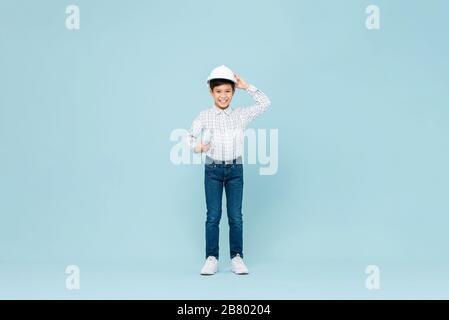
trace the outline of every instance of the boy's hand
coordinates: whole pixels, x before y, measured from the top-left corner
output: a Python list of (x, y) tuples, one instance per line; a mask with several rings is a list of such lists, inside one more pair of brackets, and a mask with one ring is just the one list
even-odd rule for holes
[(248, 90), (249, 84), (244, 81), (240, 76), (234, 73), (234, 75), (237, 81), (236, 86), (237, 88), (246, 90), (247, 88)]
[(209, 150), (210, 146), (210, 144), (205, 145), (200, 142), (200, 144), (199, 142), (195, 148), (195, 151), (196, 153), (205, 152)]

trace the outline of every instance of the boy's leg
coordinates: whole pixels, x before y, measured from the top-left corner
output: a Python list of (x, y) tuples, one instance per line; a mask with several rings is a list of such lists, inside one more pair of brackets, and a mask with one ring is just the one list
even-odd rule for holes
[(223, 168), (214, 164), (205, 164), (205, 191), (207, 210), (207, 217), (205, 225), (206, 249), (206, 258), (209, 256), (215, 256), (218, 260), (219, 256), (219, 223), (221, 218), (222, 208), (223, 178)]
[(229, 226), (229, 231), (230, 253), (231, 259), (238, 254), (243, 258), (243, 231), (242, 208), (243, 184), (243, 164), (233, 164), (232, 166), (226, 167), (225, 180), (224, 185), (225, 185), (227, 204), (227, 210)]

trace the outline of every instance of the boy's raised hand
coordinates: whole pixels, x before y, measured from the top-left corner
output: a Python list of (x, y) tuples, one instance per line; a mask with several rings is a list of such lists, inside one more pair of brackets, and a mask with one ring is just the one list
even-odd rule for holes
[(248, 89), (249, 86), (247, 82), (238, 75), (235, 72), (234, 75), (237, 81), (236, 86), (237, 88), (242, 89), (246, 89), (244, 90)]

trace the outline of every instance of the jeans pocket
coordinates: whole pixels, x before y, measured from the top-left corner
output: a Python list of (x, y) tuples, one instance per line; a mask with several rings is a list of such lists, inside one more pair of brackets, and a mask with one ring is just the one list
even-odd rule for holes
[(233, 166), (233, 170), (239, 174), (239, 175), (243, 174), (243, 165), (241, 164), (234, 164)]

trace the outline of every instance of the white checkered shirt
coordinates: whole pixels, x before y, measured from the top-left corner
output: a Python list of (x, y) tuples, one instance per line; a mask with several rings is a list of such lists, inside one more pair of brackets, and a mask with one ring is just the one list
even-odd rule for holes
[(198, 143), (197, 138), (206, 134), (211, 136), (210, 143), (211, 145), (208, 151), (206, 151), (206, 155), (215, 160), (224, 161), (232, 160), (242, 155), (243, 151), (244, 135), (244, 130), (249, 123), (265, 111), (269, 107), (271, 103), (268, 97), (261, 91), (252, 85), (249, 85), (247, 91), (255, 101), (255, 105), (249, 107), (232, 109), (230, 106), (223, 110), (214, 105), (211, 108), (201, 111), (193, 123), (186, 138), (187, 145), (193, 150)]

